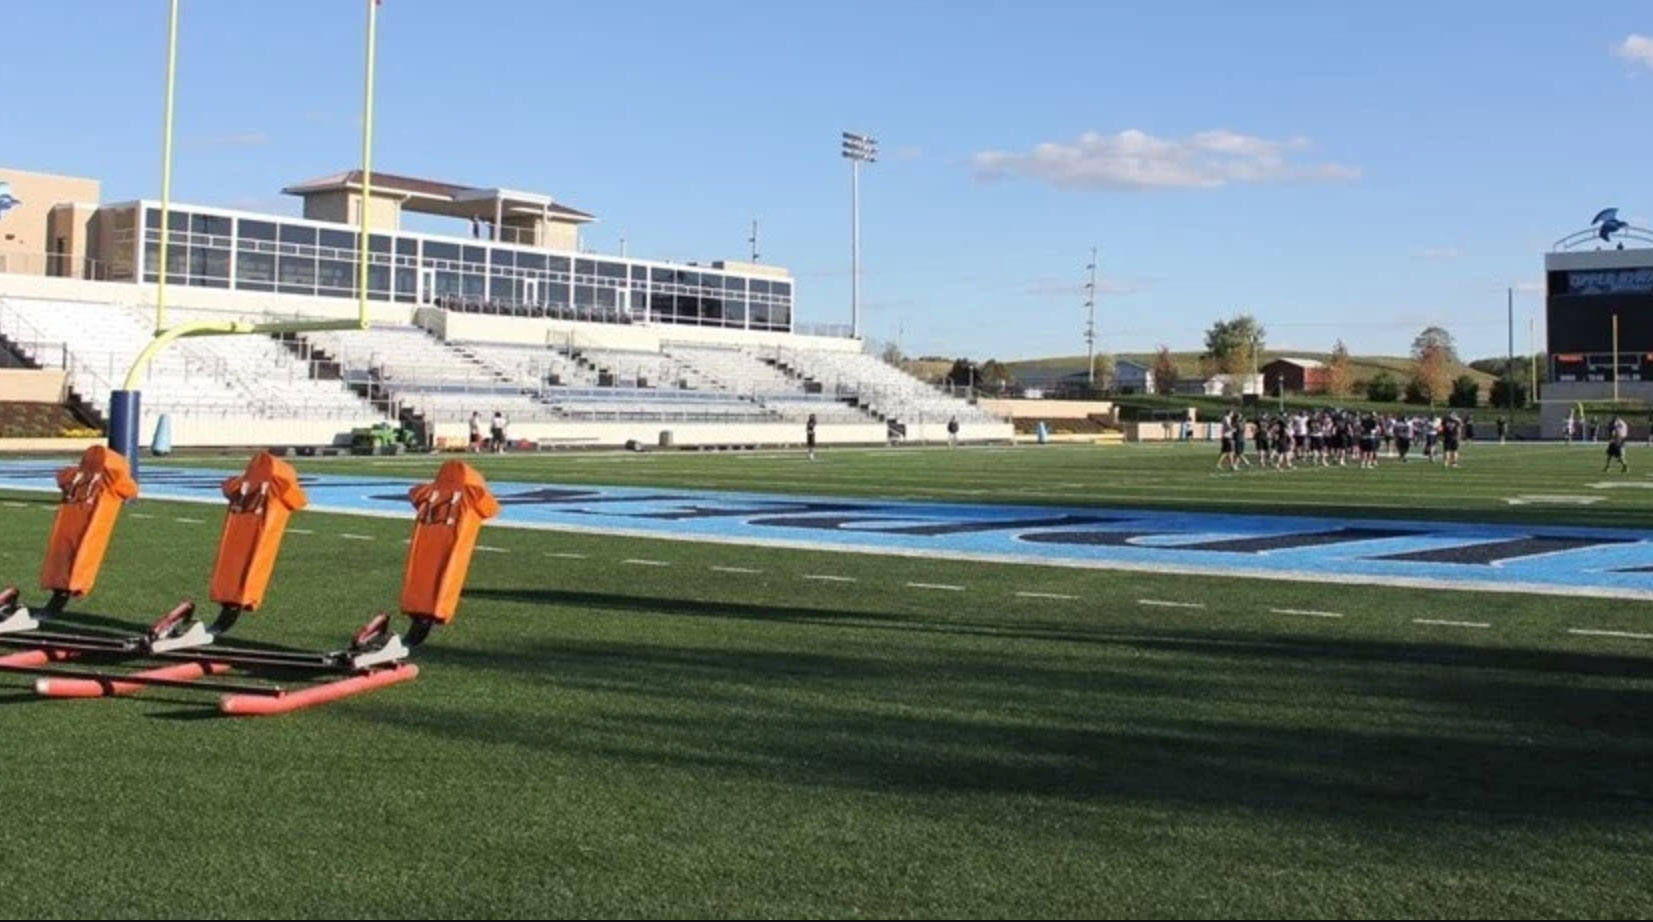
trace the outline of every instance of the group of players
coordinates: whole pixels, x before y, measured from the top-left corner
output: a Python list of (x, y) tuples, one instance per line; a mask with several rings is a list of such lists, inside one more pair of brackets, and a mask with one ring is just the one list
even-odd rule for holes
[(1433, 464), (1438, 454), (1444, 466), (1458, 468), (1460, 447), (1466, 436), (1466, 424), (1455, 412), (1442, 416), (1396, 416), (1349, 410), (1327, 409), (1263, 415), (1249, 421), (1237, 410), (1224, 415), (1220, 423), (1220, 452), (1217, 470), (1235, 471), (1253, 465), (1246, 448), (1252, 446), (1260, 467), (1285, 470), (1303, 466), (1348, 466), (1351, 462), (1362, 468), (1376, 468), (1380, 451), (1406, 463), (1415, 443), (1421, 443), (1423, 457)]

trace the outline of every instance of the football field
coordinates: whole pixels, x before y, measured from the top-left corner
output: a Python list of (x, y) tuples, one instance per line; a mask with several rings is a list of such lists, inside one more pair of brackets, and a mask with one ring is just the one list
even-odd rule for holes
[[(27, 677), (0, 675), (1, 789), (14, 818), (0, 835), (7, 866), (0, 913), (22, 916), (946, 917), (951, 916), (1649, 916), (1653, 901), (1653, 608), (1641, 595), (1643, 545), (1653, 541), (1653, 467), (1603, 475), (1600, 446), (1469, 445), (1461, 470), (1426, 464), (1217, 474), (1207, 445), (833, 450), (811, 464), (797, 452), (570, 454), (472, 457), (507, 505), (483, 535), (457, 619), (417, 652), (417, 681), (282, 718), (219, 719), (211, 695), (169, 688), (118, 701), (40, 701)], [(236, 628), (237, 638), (303, 649), (338, 648), (372, 612), (395, 606), (410, 519), (393, 499), (440, 458), (294, 459), (318, 508), (296, 514), (265, 608)], [(126, 509), (97, 588), (64, 621), (136, 630), (186, 596), (203, 598), (223, 512), (206, 490), (244, 455), (143, 463), (149, 496)], [(32, 590), (53, 506), (25, 477), (40, 461), (0, 466), (0, 578)], [(385, 505), (345, 512), (329, 477)]]

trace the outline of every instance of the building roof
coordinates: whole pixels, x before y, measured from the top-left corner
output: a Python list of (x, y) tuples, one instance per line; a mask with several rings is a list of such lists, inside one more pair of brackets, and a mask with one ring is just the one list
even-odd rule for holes
[(1324, 363), (1318, 360), (1306, 358), (1294, 357), (1280, 357), (1266, 364), (1271, 365), (1277, 363), (1285, 363), (1294, 365), (1306, 369), (1311, 369), (1324, 367)]
[[(404, 208), (411, 211), (464, 218), (493, 219), (497, 200), (501, 212), (508, 215), (546, 215), (565, 222), (584, 223), (595, 220), (595, 215), (554, 202), (549, 195), (499, 188), (482, 188), (375, 171), (371, 176), (373, 194), (402, 195)], [(359, 190), (362, 185), (362, 170), (348, 170), (301, 182), (282, 189), (283, 194), (303, 196), (346, 190)]]

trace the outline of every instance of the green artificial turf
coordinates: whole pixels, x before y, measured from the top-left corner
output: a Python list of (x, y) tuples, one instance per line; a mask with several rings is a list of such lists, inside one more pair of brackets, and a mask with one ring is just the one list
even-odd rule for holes
[[(554, 533), (486, 527), (458, 619), (417, 652), (417, 681), (281, 718), (219, 719), (212, 695), (164, 688), (121, 701), (38, 701), (26, 676), (0, 675), (0, 792), (11, 816), (0, 836), (0, 915), (31, 917), (635, 917), (642, 916), (837, 917), (1648, 917), (1653, 903), (1653, 640), (1572, 631), (1653, 634), (1653, 609), (1619, 601), (1135, 574)], [(1287, 512), (1346, 503), (1351, 513), (1532, 517), (1645, 527), (1649, 501), (1638, 488), (1592, 491), (1594, 449), (1476, 446), (1459, 472), (1420, 467), (1210, 476), (1208, 454), (1173, 447), (825, 453), (814, 466), (793, 456), (581, 455), (479, 460), (491, 478), (1062, 503), (1127, 501)], [(266, 606), (234, 632), (244, 642), (335, 648), (373, 611), (394, 606), (409, 522), (299, 512)], [(144, 500), (125, 511), (101, 580), (65, 622), (135, 628), (205, 588), (222, 512), (214, 506)], [(0, 575), (32, 587), (52, 509), (41, 494), (0, 493)], [(421, 476), (434, 459), (301, 460), (300, 468)], [(1501, 496), (1601, 492), (1601, 504), (1578, 509), (1502, 505)]]

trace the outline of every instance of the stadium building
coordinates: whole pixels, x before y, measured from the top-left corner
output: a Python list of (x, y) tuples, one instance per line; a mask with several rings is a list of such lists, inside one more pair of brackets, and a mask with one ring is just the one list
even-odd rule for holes
[[(176, 445), (337, 444), (357, 427), (394, 420), (449, 442), (465, 439), (472, 414), (507, 416), (511, 437), (547, 444), (779, 444), (800, 441), (806, 417), (816, 415), (822, 442), (877, 443), (889, 438), (940, 439), (954, 416), (966, 438), (1009, 438), (1010, 424), (868, 356), (846, 326), (806, 327), (796, 322), (796, 282), (784, 268), (747, 262), (676, 263), (586, 252), (579, 245), (580, 228), (596, 218), (544, 194), (375, 173), (367, 196), (354, 169), (288, 186), (282, 191), (302, 199), (302, 218), (175, 203), (168, 210), (167, 293), (169, 324), (193, 319), (351, 319), (357, 312), (357, 224), (367, 208), (371, 330), (184, 339), (161, 354), (143, 385), (145, 442), (165, 413)], [(100, 202), (98, 181), (0, 168), (0, 346), (12, 363), (64, 371), (74, 400), (96, 421), (152, 332), (162, 218), (157, 201)], [(452, 219), (460, 235), (421, 233), (403, 228), (406, 214)]]
[(1551, 383), (1545, 388), (1540, 420), (1545, 437), (1561, 437), (1568, 414), (1580, 403), (1611, 400), (1615, 394), (1623, 401), (1653, 405), (1653, 233), (1620, 220), (1614, 208), (1599, 213), (1589, 228), (1560, 239), (1545, 257), (1547, 354)]

